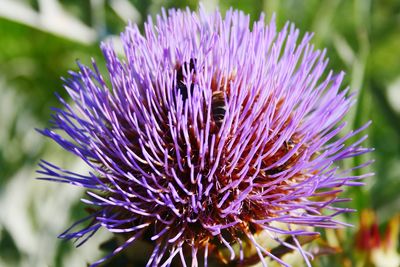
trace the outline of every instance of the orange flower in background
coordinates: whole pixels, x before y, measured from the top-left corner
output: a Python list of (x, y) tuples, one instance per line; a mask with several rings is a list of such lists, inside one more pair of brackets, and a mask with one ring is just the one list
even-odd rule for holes
[(377, 215), (374, 211), (367, 209), (361, 212), (360, 225), (356, 237), (356, 249), (361, 255), (366, 266), (392, 267), (396, 267), (400, 266), (400, 255), (397, 250), (398, 246), (400, 216), (399, 214), (393, 217), (386, 226), (383, 236), (379, 231)]

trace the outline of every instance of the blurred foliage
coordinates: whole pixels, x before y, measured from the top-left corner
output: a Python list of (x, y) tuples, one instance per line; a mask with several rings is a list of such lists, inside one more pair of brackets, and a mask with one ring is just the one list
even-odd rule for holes
[[(33, 129), (47, 126), (52, 107), (58, 106), (54, 92), (65, 95), (60, 77), (67, 76), (68, 70), (76, 70), (76, 59), (88, 65), (92, 57), (104, 68), (98, 43), (118, 35), (127, 24), (127, 17), (142, 26), (147, 17), (159, 13), (162, 7), (197, 8), (199, 2), (191, 0), (168, 1), (114, 0), (0, 0), (0, 130), (0, 244), (0, 266), (67, 266), (82, 266), (91, 259), (98, 257), (97, 247), (74, 250), (72, 244), (59, 241), (54, 237), (83, 211), (76, 204), (80, 195), (65, 191), (65, 200), (54, 203), (48, 219), (38, 215), (43, 207), (40, 201), (46, 200), (52, 202), (64, 189), (55, 185), (46, 186), (42, 191), (28, 187), (40, 188), (44, 185), (34, 180), (36, 165), (40, 158), (54, 156), (65, 165), (76, 166), (76, 162), (70, 158), (52, 143), (39, 136)], [(358, 101), (348, 117), (350, 129), (359, 127), (369, 120), (374, 121), (367, 131), (370, 137), (364, 145), (376, 148), (374, 153), (345, 163), (347, 168), (371, 158), (377, 160), (369, 169), (377, 172), (375, 176), (367, 179), (365, 187), (349, 189), (345, 194), (355, 200), (350, 204), (359, 210), (370, 208), (376, 210), (380, 228), (384, 228), (391, 217), (400, 212), (400, 97), (400, 1), (396, 0), (275, 0), (225, 1), (210, 0), (202, 2), (208, 10), (217, 6), (223, 12), (232, 6), (250, 14), (253, 21), (263, 12), (267, 14), (267, 20), (275, 12), (280, 28), (288, 20), (295, 23), (303, 32), (316, 32), (313, 42), (317, 48), (326, 48), (330, 60), (329, 67), (336, 72), (343, 70), (347, 73), (345, 83), (358, 93)], [(46, 25), (44, 6), (53, 6), (53, 12), (59, 12), (67, 17), (79, 23), (73, 26), (95, 31), (95, 39), (87, 42), (78, 37), (74, 38), (60, 31), (56, 32)], [(346, 241), (339, 242), (343, 253), (316, 260), (316, 266), (359, 266), (353, 252), (356, 227), (340, 232), (336, 239)], [(22, 231), (34, 246), (24, 246), (18, 235), (18, 228), (13, 228), (14, 221), (22, 221), (29, 230)], [(62, 217), (63, 224), (48, 230), (45, 226), (52, 216)], [(41, 242), (48, 242), (52, 239), (56, 249), (38, 252)], [(37, 18), (28, 21), (12, 15), (29, 9), (26, 16), (34, 14)], [(350, 214), (340, 219), (358, 226), (358, 214)], [(323, 238), (332, 241), (332, 233), (326, 233)], [(66, 205), (67, 200), (75, 206)], [(68, 214), (61, 216), (60, 211)]]

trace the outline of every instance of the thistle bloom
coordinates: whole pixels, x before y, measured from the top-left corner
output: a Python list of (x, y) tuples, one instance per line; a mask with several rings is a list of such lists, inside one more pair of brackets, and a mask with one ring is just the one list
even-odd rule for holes
[(355, 99), (340, 87), (344, 73), (323, 75), (328, 62), (323, 51), (316, 50), (309, 42), (313, 35), (307, 33), (300, 39), (298, 30), (288, 22), (281, 31), (277, 31), (274, 19), (266, 26), (263, 15), (250, 29), (249, 17), (237, 11), (229, 10), (224, 19), (219, 12), (212, 13), (172, 10), (164, 12), (153, 21), (149, 18), (142, 34), (136, 25), (129, 25), (121, 36), (125, 56), (118, 57), (110, 43), (101, 46), (107, 65), (107, 79), (100, 74), (94, 62), (91, 68), (79, 64), (79, 72), (70, 72), (70, 78), (64, 80), (66, 89), (73, 101), (71, 105), (59, 97), (64, 109), (56, 110), (53, 119), (54, 128), (41, 131), (66, 150), (80, 157), (92, 170), (86, 174), (69, 172), (46, 161), (40, 163), (42, 179), (68, 183), (85, 188), (88, 198), (81, 200), (92, 207), (89, 216), (78, 222), (59, 237), (67, 239), (77, 239), (81, 245), (101, 227), (120, 236), (123, 241), (120, 247), (93, 265), (97, 265), (139, 240), (149, 242), (153, 247), (146, 266), (169, 266), (180, 260), (183, 266), (207, 265), (212, 257), (227, 264), (246, 264), (254, 255), (265, 267), (269, 259), (288, 266), (277, 251), (267, 248), (263, 243), (274, 242), (287, 249), (299, 251), (307, 264), (312, 256), (301, 246), (300, 237), (317, 234), (314, 227), (338, 227), (343, 225), (333, 217), (350, 210), (334, 206), (336, 202), (346, 201), (337, 197), (342, 187), (360, 185), (359, 179), (365, 176), (352, 176), (351, 170), (339, 170), (335, 162), (367, 152), (360, 144), (366, 137), (346, 146), (344, 142), (367, 127), (338, 136), (346, 124), (341, 121)]

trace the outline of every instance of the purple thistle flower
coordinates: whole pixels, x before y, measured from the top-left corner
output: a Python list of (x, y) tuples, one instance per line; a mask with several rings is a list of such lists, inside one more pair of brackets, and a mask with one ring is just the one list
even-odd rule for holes
[[(315, 50), (310, 41), (312, 34), (306, 33), (299, 41), (299, 31), (289, 22), (278, 32), (273, 18), (266, 27), (263, 15), (250, 30), (249, 17), (237, 11), (228, 11), (223, 19), (218, 11), (212, 15), (187, 11), (169, 10), (156, 18), (155, 24), (149, 18), (142, 35), (136, 25), (129, 25), (121, 37), (125, 54), (122, 60), (108, 43), (100, 45), (107, 63), (108, 79), (103, 79), (94, 62), (91, 68), (79, 64), (79, 71), (70, 73), (71, 77), (65, 80), (65, 87), (73, 101), (72, 106), (59, 96), (64, 109), (56, 111), (53, 117), (54, 128), (40, 131), (68, 151), (80, 157), (93, 171), (86, 174), (74, 173), (60, 168), (46, 161), (40, 163), (42, 179), (63, 182), (86, 188), (88, 198), (81, 201), (93, 207), (89, 216), (76, 223), (59, 237), (79, 240), (79, 246), (101, 228), (121, 236), (125, 242), (113, 252), (92, 265), (95, 266), (139, 240), (150, 241), (154, 248), (146, 266), (170, 266), (173, 261), (181, 261), (181, 265), (206, 266), (211, 255), (225, 262), (246, 263), (245, 247), (252, 247), (258, 260), (266, 267), (266, 256), (288, 267), (277, 253), (261, 245), (257, 236), (264, 232), (269, 239), (291, 250), (299, 251), (308, 265), (312, 255), (303, 249), (299, 240), (300, 236), (315, 235), (314, 227), (337, 227), (344, 225), (333, 218), (351, 209), (335, 207), (335, 203), (345, 201), (337, 196), (343, 186), (360, 186), (359, 180), (368, 175), (352, 176), (351, 170), (367, 166), (368, 162), (349, 170), (341, 171), (335, 166), (335, 162), (371, 151), (360, 146), (366, 135), (347, 147), (344, 142), (369, 126), (369, 123), (357, 130), (338, 137), (346, 124), (342, 119), (354, 102), (353, 96), (348, 96), (348, 89), (340, 90), (344, 74), (323, 76), (328, 61), (324, 51)], [(83, 228), (75, 229), (83, 223)]]

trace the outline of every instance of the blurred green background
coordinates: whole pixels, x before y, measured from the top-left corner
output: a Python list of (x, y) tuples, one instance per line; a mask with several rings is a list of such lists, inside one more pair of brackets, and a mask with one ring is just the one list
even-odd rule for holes
[[(142, 25), (147, 16), (154, 16), (164, 7), (198, 7), (198, 2), (190, 0), (165, 1), (115, 0), (0, 0), (0, 266), (82, 266), (102, 255), (97, 246), (109, 236), (102, 231), (81, 248), (75, 249), (72, 242), (65, 242), (55, 238), (73, 221), (82, 216), (83, 212), (79, 207), (79, 201), (82, 191), (78, 188), (35, 180), (38, 160), (43, 157), (70, 169), (78, 170), (84, 168), (81, 163), (56, 146), (52, 141), (39, 135), (34, 129), (48, 127), (52, 107), (59, 107), (53, 92), (66, 96), (60, 77), (66, 76), (68, 70), (76, 70), (75, 60), (88, 65), (92, 57), (104, 68), (104, 63), (98, 46), (100, 41), (112, 41), (118, 46), (117, 38), (129, 20)], [(202, 3), (209, 11), (218, 7), (223, 12), (232, 6), (250, 14), (253, 21), (259, 17), (260, 12), (266, 13), (268, 18), (275, 12), (280, 27), (288, 20), (294, 22), (303, 34), (307, 31), (315, 32), (313, 42), (317, 48), (326, 48), (330, 59), (329, 68), (337, 72), (343, 70), (347, 73), (344, 87), (348, 85), (358, 93), (358, 100), (347, 118), (350, 128), (358, 128), (369, 120), (374, 121), (367, 131), (369, 138), (364, 145), (376, 148), (374, 153), (345, 162), (346, 168), (374, 157), (375, 163), (368, 169), (375, 172), (376, 176), (366, 179), (366, 187), (348, 189), (344, 194), (354, 199), (349, 205), (360, 211), (370, 209), (375, 210), (379, 231), (383, 234), (390, 220), (399, 213), (400, 205), (400, 1), (396, 0), (275, 0), (227, 1), (209, 0)], [(360, 232), (360, 212), (344, 216), (340, 219), (356, 226), (342, 231), (328, 231), (323, 237), (330, 247), (340, 248), (342, 253), (316, 258), (314, 266), (393, 266), (399, 258), (399, 250), (396, 241), (389, 249), (380, 247), (384, 256), (377, 260), (371, 255), (376, 252), (356, 250), (355, 236)], [(398, 222), (392, 223), (393, 240), (398, 241), (398, 232), (393, 230)]]

